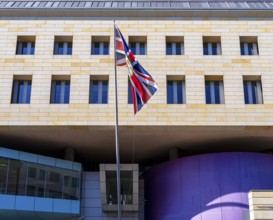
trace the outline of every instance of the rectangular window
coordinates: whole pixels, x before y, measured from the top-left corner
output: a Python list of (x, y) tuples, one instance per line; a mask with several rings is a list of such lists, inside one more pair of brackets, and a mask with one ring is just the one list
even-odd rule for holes
[(204, 36), (203, 39), (203, 54), (206, 55), (220, 55), (222, 54), (221, 47), (221, 38), (216, 36)]
[(70, 80), (52, 80), (51, 88), (51, 92), (50, 103), (53, 104), (67, 104), (69, 103), (70, 93)]
[(35, 52), (35, 36), (19, 36), (17, 37), (17, 41), (16, 54), (19, 55), (33, 55)]
[(109, 43), (107, 42), (93, 42), (92, 45), (92, 55), (109, 55)]
[(245, 104), (263, 104), (262, 89), (261, 81), (256, 81), (244, 80), (244, 94)]
[(147, 37), (145, 36), (132, 36), (130, 37), (129, 38), (129, 42), (130, 48), (133, 53), (133, 54), (138, 55), (146, 55), (147, 53)]
[(184, 37), (182, 36), (166, 36), (166, 55), (183, 55), (184, 53)]
[(241, 55), (256, 55), (260, 54), (258, 52), (258, 47), (257, 43), (253, 42), (253, 43), (244, 42), (240, 44), (241, 48)]
[(90, 83), (90, 90), (89, 103), (96, 104), (107, 104), (108, 102), (108, 80), (91, 80)]
[(258, 40), (256, 36), (240, 36), (240, 41), (241, 55), (259, 55), (258, 42)]
[(55, 36), (54, 47), (54, 55), (72, 55), (72, 36)]
[(36, 178), (36, 168), (32, 167), (29, 166), (28, 169), (28, 177), (31, 178)]
[[(120, 174), (121, 195), (121, 201), (122, 205), (131, 204), (133, 203), (133, 194), (132, 179), (133, 172), (131, 171), (121, 171)], [(107, 200), (107, 204), (111, 205), (113, 204), (117, 204), (117, 194), (116, 190), (117, 186), (116, 181), (116, 172), (114, 171), (106, 171), (106, 188)]]
[(14, 104), (28, 104), (30, 103), (31, 91), (31, 80), (14, 80), (13, 83), (12, 94), (11, 103)]
[(167, 80), (167, 104), (184, 104), (186, 103), (185, 90), (185, 81), (183, 80)]
[(207, 104), (224, 104), (224, 94), (223, 81), (218, 81), (206, 80), (205, 85), (206, 103)]

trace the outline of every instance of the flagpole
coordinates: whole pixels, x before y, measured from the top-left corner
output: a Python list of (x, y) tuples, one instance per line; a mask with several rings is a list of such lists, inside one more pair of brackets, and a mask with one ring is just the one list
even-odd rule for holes
[(113, 22), (114, 29), (113, 27), (114, 33), (114, 56), (115, 74), (115, 135), (116, 153), (116, 165), (117, 183), (117, 197), (118, 215), (118, 220), (121, 220), (121, 198), (120, 175), (120, 153), (119, 148), (118, 129), (118, 101), (117, 82), (117, 73), (116, 56), (116, 52), (115, 25), (115, 19)]

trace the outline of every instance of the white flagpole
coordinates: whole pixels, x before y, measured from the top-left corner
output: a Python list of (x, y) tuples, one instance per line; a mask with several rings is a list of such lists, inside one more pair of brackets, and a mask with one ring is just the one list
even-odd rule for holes
[(121, 220), (121, 197), (120, 174), (120, 155), (119, 148), (118, 129), (118, 101), (117, 82), (117, 75), (116, 56), (116, 45), (115, 24), (115, 20), (113, 21), (114, 29), (114, 56), (115, 74), (115, 120), (115, 134), (116, 152), (116, 165), (117, 183), (117, 196), (118, 214), (118, 220)]

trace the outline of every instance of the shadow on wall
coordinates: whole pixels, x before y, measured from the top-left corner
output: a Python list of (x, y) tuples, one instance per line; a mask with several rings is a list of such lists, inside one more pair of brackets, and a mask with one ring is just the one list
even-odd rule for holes
[(148, 220), (240, 220), (245, 220), (248, 212), (248, 192), (253, 189), (266, 190), (273, 190), (273, 155), (254, 153), (237, 153), (219, 153), (195, 156), (183, 158), (162, 164), (151, 169), (145, 176), (145, 219)]

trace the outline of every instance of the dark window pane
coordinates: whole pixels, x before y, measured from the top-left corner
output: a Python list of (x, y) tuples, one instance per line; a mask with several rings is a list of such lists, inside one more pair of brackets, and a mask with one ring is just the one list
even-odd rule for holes
[(166, 43), (166, 55), (172, 55), (172, 43)]
[(219, 81), (214, 81), (214, 88), (215, 100), (215, 104), (221, 104), (220, 99), (220, 90)]
[(167, 81), (167, 103), (170, 104), (174, 104), (173, 99), (173, 81)]
[(20, 161), (10, 159), (9, 169), (8, 178), (8, 189), (7, 193), (9, 194), (16, 195), (25, 195), (26, 187), (26, 182), (27, 174), (26, 176), (27, 170), (27, 163)]
[(95, 80), (90, 82), (90, 103), (97, 104), (107, 104), (108, 102), (108, 80)]
[(251, 86), (252, 98), (253, 104), (257, 104), (257, 95), (256, 91), (257, 89), (257, 85), (256, 81), (252, 81), (254, 82), (251, 82)]
[(51, 96), (51, 103), (58, 104), (67, 104), (69, 103), (70, 91), (70, 81), (68, 80), (55, 80), (57, 81), (52, 81), (52, 87), (51, 92), (53, 93)]
[(33, 41), (31, 44), (31, 55), (34, 55), (35, 49), (35, 43)]
[(22, 54), (28, 54), (27, 51), (28, 51), (27, 48), (28, 50), (27, 46), (27, 42), (23, 42), (22, 45)]
[(68, 42), (67, 45), (67, 55), (72, 55), (72, 42)]
[(133, 54), (136, 54), (136, 43), (135, 42), (131, 42), (130, 44), (130, 48)]
[(210, 85), (210, 81), (206, 81), (205, 83), (205, 87), (206, 99), (206, 104), (211, 104), (211, 100)]
[(181, 47), (181, 43), (176, 43), (176, 55), (182, 55)]
[(90, 99), (91, 97), (90, 103), (98, 103), (98, 81), (91, 81), (93, 82), (89, 85), (91, 86), (90, 89)]
[(58, 47), (57, 52), (58, 50), (57, 54), (62, 55), (63, 55), (64, 51), (63, 49), (64, 45), (64, 43), (62, 42), (58, 42)]
[(70, 91), (70, 82), (68, 81), (65, 82), (65, 87), (64, 100), (64, 104), (68, 104), (69, 103)]
[(31, 178), (36, 178), (36, 168), (32, 167), (29, 166), (28, 169), (28, 177)]
[(0, 194), (6, 194), (6, 189), (7, 173), (8, 159), (6, 158), (1, 158), (0, 156)]
[(109, 53), (109, 42), (104, 42), (103, 54), (106, 55), (110, 54)]
[(145, 55), (146, 54), (145, 51), (145, 43), (140, 43), (140, 49), (139, 54), (141, 55)]
[(217, 55), (217, 43), (213, 43), (211, 44), (212, 46), (212, 55)]
[(203, 53), (204, 55), (208, 55), (209, 54), (208, 49), (208, 43), (203, 43)]
[[(128, 204), (132, 204), (133, 189), (132, 184), (132, 171), (122, 171), (120, 172), (121, 192), (121, 202), (123, 205)], [(106, 171), (106, 185), (107, 199), (107, 203), (110, 204), (117, 204), (117, 196), (116, 187), (117, 189), (116, 180), (116, 172), (114, 171)]]
[(100, 103), (107, 104), (108, 98), (108, 81), (102, 81), (102, 102)]
[(244, 52), (244, 43), (240, 43), (241, 53), (241, 55), (246, 55)]
[(248, 93), (247, 81), (245, 81), (244, 84), (244, 94), (245, 104), (249, 104), (249, 100)]
[(99, 42), (95, 42), (93, 43), (93, 47), (92, 54), (95, 55), (99, 55), (100, 51), (100, 43)]
[(177, 104), (182, 104), (182, 81), (177, 81)]

